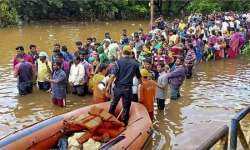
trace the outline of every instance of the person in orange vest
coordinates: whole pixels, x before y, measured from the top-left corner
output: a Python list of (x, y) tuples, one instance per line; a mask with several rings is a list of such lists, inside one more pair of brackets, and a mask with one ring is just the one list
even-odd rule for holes
[(138, 95), (139, 99), (139, 103), (143, 104), (146, 108), (148, 112), (151, 119), (152, 121), (153, 119), (154, 105), (154, 101), (156, 93), (156, 89), (157, 83), (155, 81), (151, 80), (148, 79), (150, 75), (150, 73), (145, 69), (141, 69), (140, 71), (142, 78), (142, 83), (143, 84), (139, 85), (139, 91)]

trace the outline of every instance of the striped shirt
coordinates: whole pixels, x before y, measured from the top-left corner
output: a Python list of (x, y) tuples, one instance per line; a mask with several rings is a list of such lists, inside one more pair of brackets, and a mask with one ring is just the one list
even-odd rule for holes
[(196, 57), (194, 50), (189, 50), (186, 55), (185, 60), (185, 64), (192, 65), (193, 65), (194, 60)]

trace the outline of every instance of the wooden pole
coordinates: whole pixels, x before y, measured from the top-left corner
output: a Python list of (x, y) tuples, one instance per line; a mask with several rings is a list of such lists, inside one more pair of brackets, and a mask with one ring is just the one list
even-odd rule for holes
[(150, 0), (150, 28), (152, 31), (154, 17), (154, 0)]

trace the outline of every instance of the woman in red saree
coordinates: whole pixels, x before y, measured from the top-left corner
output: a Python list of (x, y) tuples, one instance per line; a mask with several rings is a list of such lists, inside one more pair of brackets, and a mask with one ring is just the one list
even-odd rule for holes
[(231, 37), (231, 39), (229, 45), (230, 46), (228, 52), (228, 58), (235, 58), (239, 53), (239, 48), (240, 34), (237, 32), (235, 32)]

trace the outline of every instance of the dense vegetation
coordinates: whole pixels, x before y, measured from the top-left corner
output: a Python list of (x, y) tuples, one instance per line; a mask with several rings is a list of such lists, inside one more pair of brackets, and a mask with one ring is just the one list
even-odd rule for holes
[[(19, 22), (25, 22), (45, 20), (82, 20), (89, 21), (102, 20), (123, 19), (127, 19), (148, 18), (150, 9), (148, 3), (149, 5), (149, 0), (105, 0), (0, 0), (0, 26), (5, 26), (11, 24), (16, 24)], [(232, 1), (208, 0), (165, 0), (167, 1), (159, 0), (154, 0), (155, 6), (155, 14), (162, 14), (171, 17), (178, 15), (183, 15), (187, 13), (195, 12), (208, 13), (214, 11), (226, 11), (230, 10), (243, 11), (250, 9), (250, 4), (248, 0)]]

